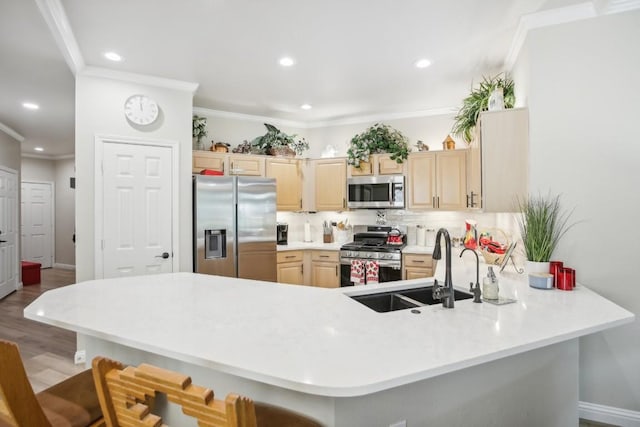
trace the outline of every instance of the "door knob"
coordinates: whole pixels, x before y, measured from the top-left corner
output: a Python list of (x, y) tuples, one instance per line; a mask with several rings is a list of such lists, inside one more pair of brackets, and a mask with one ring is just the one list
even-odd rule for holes
[(164, 252), (160, 255), (154, 257), (166, 259), (169, 258), (169, 253), (165, 252)]
[(5, 243), (8, 241), (2, 240), (0, 240), (0, 243)]

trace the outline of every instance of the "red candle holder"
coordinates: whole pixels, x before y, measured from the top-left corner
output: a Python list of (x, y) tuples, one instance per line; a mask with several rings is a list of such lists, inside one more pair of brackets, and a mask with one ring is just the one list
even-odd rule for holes
[(562, 290), (566, 290), (568, 291), (572, 290), (575, 285), (575, 270), (571, 268), (561, 267), (558, 272), (557, 288)]
[(563, 268), (563, 262), (561, 261), (551, 261), (550, 264), (550, 269), (549, 273), (550, 273), (554, 276), (553, 283), (554, 287), (557, 287), (558, 275), (560, 269)]

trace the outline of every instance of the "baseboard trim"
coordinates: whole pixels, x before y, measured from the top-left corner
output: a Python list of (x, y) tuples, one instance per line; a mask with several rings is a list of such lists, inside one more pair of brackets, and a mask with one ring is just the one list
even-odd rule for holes
[(54, 263), (53, 267), (56, 268), (70, 270), (75, 270), (76, 268), (76, 266), (75, 265), (63, 264), (58, 263)]
[(640, 412), (634, 411), (608, 406), (581, 401), (578, 403), (579, 417), (582, 419), (620, 426), (621, 427), (640, 427)]

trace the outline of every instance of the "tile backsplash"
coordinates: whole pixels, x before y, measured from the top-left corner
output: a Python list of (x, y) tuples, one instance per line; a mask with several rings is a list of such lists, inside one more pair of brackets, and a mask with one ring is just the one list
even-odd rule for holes
[[(470, 219), (477, 221), (478, 231), (499, 229), (505, 232), (510, 240), (519, 239), (519, 233), (515, 213), (481, 213), (469, 212), (435, 211), (384, 210), (387, 225), (404, 225), (408, 226), (407, 243), (411, 245), (416, 244), (416, 226), (421, 225), (435, 230), (445, 227), (452, 236), (462, 236), (464, 232), (465, 220)], [(278, 222), (289, 223), (289, 241), (302, 241), (304, 237), (304, 224), (308, 221), (310, 225), (312, 241), (322, 242), (323, 222), (345, 222), (349, 225), (366, 225), (375, 224), (378, 217), (377, 213), (382, 211), (370, 210), (354, 210), (356, 211), (307, 213), (278, 212), (277, 216)], [(347, 239), (351, 240), (352, 236)]]

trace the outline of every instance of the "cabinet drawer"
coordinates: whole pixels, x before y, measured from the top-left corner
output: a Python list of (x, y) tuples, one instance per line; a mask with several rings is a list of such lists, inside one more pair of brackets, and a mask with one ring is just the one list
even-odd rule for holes
[(303, 260), (303, 251), (281, 251), (277, 253), (277, 263), (290, 262), (302, 262)]
[(403, 263), (405, 267), (433, 268), (433, 260), (431, 255), (419, 254), (403, 254)]
[(339, 262), (339, 252), (337, 251), (314, 250), (311, 255), (312, 261), (329, 262)]

